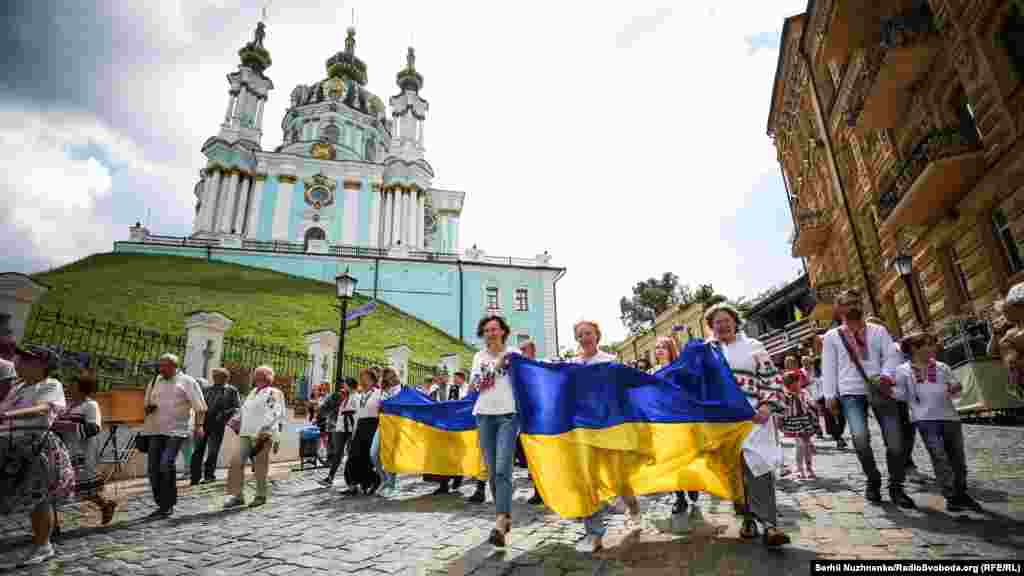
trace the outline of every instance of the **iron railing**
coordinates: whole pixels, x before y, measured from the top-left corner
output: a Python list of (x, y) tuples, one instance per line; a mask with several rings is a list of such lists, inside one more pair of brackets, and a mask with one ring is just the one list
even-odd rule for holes
[(417, 386), (436, 375), (438, 371), (436, 368), (429, 366), (413, 362), (409, 362), (408, 366), (407, 385), (411, 387)]
[(938, 160), (976, 151), (980, 148), (979, 139), (959, 126), (954, 126), (933, 131), (923, 138), (914, 148), (909, 156), (894, 168), (895, 178), (892, 184), (879, 198), (879, 214), (881, 221), (887, 219), (905, 194), (929, 164)]
[(155, 371), (156, 362), (163, 353), (174, 353), (184, 362), (187, 338), (182, 334), (167, 334), (137, 326), (123, 325), (36, 306), (29, 317), (22, 343), (49, 346), (62, 353), (62, 364), (56, 377), (63, 382), (74, 380), (81, 368), (96, 369), (101, 389), (106, 390), (113, 386), (142, 387)]

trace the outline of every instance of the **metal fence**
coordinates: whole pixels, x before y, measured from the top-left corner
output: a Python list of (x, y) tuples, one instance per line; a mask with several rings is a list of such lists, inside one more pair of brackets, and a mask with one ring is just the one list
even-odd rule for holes
[(408, 366), (407, 385), (411, 387), (415, 387), (423, 383), (426, 379), (434, 376), (438, 372), (437, 368), (409, 361)]
[(61, 368), (55, 376), (63, 382), (73, 380), (81, 368), (96, 369), (102, 391), (114, 386), (143, 387), (155, 371), (157, 358), (164, 353), (173, 353), (184, 359), (186, 348), (186, 338), (184, 334), (174, 335), (140, 327), (123, 325), (75, 315), (63, 311), (35, 307), (27, 322), (23, 343), (49, 346), (61, 352), (63, 358)]

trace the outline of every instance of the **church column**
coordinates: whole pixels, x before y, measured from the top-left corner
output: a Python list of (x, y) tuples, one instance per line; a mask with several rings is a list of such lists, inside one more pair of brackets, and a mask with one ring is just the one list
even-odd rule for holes
[(421, 191), (418, 196), (417, 225), (417, 249), (421, 250), (425, 248), (424, 244), (426, 235), (425, 234), (425, 209), (426, 191)]
[(391, 229), (391, 193), (389, 187), (383, 187), (381, 194), (381, 198), (382, 212), (380, 226), (380, 240), (382, 247), (389, 247), (391, 243), (391, 237), (390, 233)]
[(380, 212), (382, 195), (380, 191), (380, 186), (376, 183), (370, 184), (371, 194), (371, 198), (369, 224), (370, 228), (369, 237), (369, 247), (374, 248), (378, 247), (379, 243), (381, 226), (380, 221)]
[(241, 179), (236, 208), (234, 221), (232, 226), (236, 233), (240, 235), (244, 234), (244, 228), (247, 216), (252, 185), (253, 181), (250, 175), (243, 175)]
[(215, 169), (209, 168), (205, 170), (205, 176), (203, 186), (199, 224), (199, 231), (206, 232), (212, 230), (212, 223), (216, 199), (217, 181), (219, 178), (219, 173)]
[(452, 252), (449, 245), (447, 220), (448, 222), (448, 214), (440, 214), (438, 225), (440, 242), (439, 243), (439, 251), (444, 252)]
[(274, 240), (291, 241), (290, 228), (292, 205), (292, 198), (294, 191), (294, 185), (297, 180), (295, 176), (287, 174), (279, 174), (277, 177), (279, 181), (277, 199), (277, 204), (275, 208), (273, 217), (272, 238)]
[(411, 248), (415, 248), (415, 222), (416, 188), (411, 186), (407, 195), (406, 204), (405, 225), (406, 229), (405, 233), (406, 243)]
[(401, 233), (402, 227), (402, 194), (401, 188), (397, 187), (393, 193), (394, 197), (393, 221), (392, 232), (392, 244), (400, 241), (402, 237)]
[(264, 108), (265, 98), (260, 98), (257, 103), (256, 123), (255, 128), (258, 130), (262, 130), (262, 119)]
[(223, 210), (224, 199), (223, 198), (224, 193), (223, 191), (227, 184), (228, 180), (223, 169), (217, 167), (215, 182), (213, 188), (213, 203), (208, 230), (211, 232), (217, 232), (219, 229), (220, 215)]
[(230, 232), (233, 223), (235, 199), (239, 181), (239, 173), (236, 169), (232, 169), (227, 184), (222, 191), (221, 196), (221, 213), (219, 221), (218, 231), (223, 232)]
[(267, 175), (257, 174), (254, 177), (252, 190), (250, 196), (248, 213), (245, 228), (245, 237), (250, 238), (256, 238), (258, 230), (264, 184)]

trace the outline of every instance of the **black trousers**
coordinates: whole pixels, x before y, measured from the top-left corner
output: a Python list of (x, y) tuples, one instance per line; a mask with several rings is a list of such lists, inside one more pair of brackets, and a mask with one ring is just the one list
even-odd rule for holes
[(223, 442), (225, 430), (224, 426), (208, 429), (205, 435), (200, 439), (195, 440), (195, 445), (190, 469), (191, 483), (197, 483), (203, 478), (214, 480), (219, 453)]
[(336, 432), (331, 432), (329, 443), (329, 449), (330, 467), (328, 477), (333, 479), (342, 460), (352, 434), (351, 432)]
[(378, 418), (365, 418), (358, 421), (356, 431), (349, 447), (349, 456), (345, 464), (344, 475), (346, 484), (351, 487), (359, 486), (365, 490), (379, 484), (380, 480), (371, 459), (371, 445), (379, 423)]
[(161, 510), (171, 510), (177, 502), (176, 467), (176, 458), (185, 438), (162, 435), (150, 435), (147, 453), (147, 473), (155, 502)]
[(909, 405), (905, 402), (898, 402), (901, 426), (903, 431), (903, 437), (905, 461), (906, 468), (916, 468), (916, 465), (913, 461), (913, 454), (916, 432), (916, 427), (910, 418), (909, 409)]

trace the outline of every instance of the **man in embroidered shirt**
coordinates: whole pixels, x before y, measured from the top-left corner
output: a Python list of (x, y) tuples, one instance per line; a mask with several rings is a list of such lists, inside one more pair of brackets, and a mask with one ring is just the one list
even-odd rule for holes
[[(865, 323), (861, 296), (856, 290), (848, 290), (839, 296), (837, 302), (842, 324), (826, 333), (823, 340), (822, 359), (822, 379), (824, 396), (832, 413), (842, 412), (849, 426), (858, 458), (868, 481), (865, 499), (876, 503), (881, 501), (881, 476), (876, 464), (871, 445), (867, 419), (867, 410), (869, 405), (881, 429), (886, 447), (889, 490), (892, 501), (903, 508), (915, 508), (915, 503), (906, 494), (903, 488), (906, 462), (903, 447), (903, 432), (896, 400), (893, 395), (894, 382), (892, 376), (902, 361), (885, 326)], [(865, 380), (857, 366), (858, 360), (869, 381)]]
[(215, 472), (227, 422), (233, 417), (241, 406), (239, 391), (228, 382), (231, 373), (226, 369), (218, 367), (212, 371), (213, 384), (203, 389), (204, 400), (207, 406), (205, 421), (205, 434), (197, 439), (190, 469), (191, 485), (197, 485), (202, 480), (207, 483), (216, 481)]

